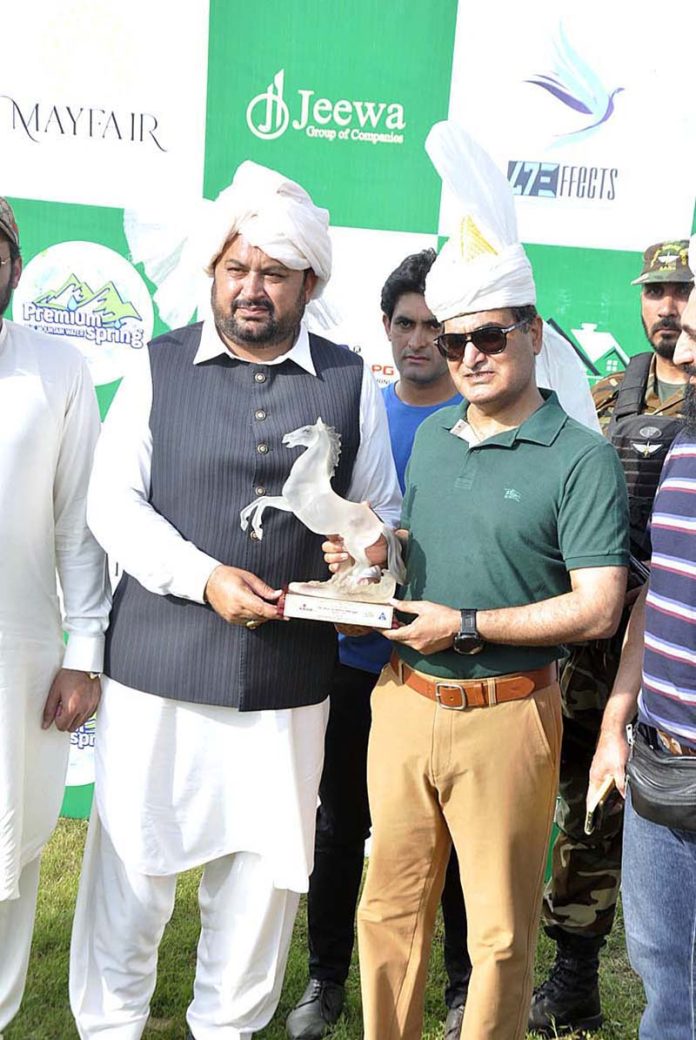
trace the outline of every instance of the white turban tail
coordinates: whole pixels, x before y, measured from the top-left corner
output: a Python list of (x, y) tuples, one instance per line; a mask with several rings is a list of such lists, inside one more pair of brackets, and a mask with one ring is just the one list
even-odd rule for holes
[[(460, 219), (426, 277), (425, 296), (427, 305), (441, 323), (458, 315), (537, 303), (531, 264), (518, 238), (514, 200), (509, 182), (490, 157), (463, 127), (451, 121), (434, 124), (427, 138), (425, 147), (447, 190), (455, 196)], [(569, 342), (544, 321), (542, 347), (536, 363), (537, 385), (555, 390), (561, 405), (568, 414), (597, 431), (599, 426), (583, 365)]]
[(232, 236), (239, 233), (251, 244), (292, 270), (304, 270), (311, 268), (318, 278), (312, 297), (319, 297), (330, 278), (332, 258), (328, 210), (316, 206), (306, 191), (297, 183), (272, 170), (246, 160), (238, 168), (230, 186), (221, 192), (206, 214), (206, 226), (202, 240), (207, 274), (212, 275), (215, 262)]
[(513, 197), (509, 183), (489, 156), (460, 125), (447, 120), (433, 126), (426, 141), (426, 149), (447, 190), (455, 196), (460, 217), (458, 225), (450, 230), (450, 237), (427, 276), (425, 296), (428, 306), (441, 322), (461, 314), (537, 303), (531, 265), (518, 239)]

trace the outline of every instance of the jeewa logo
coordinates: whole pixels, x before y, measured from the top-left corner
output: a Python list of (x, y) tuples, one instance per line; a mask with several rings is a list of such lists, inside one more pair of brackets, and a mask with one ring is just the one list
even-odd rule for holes
[(291, 108), (285, 98), (285, 69), (280, 69), (264, 91), (250, 100), (246, 112), (246, 120), (250, 131), (258, 138), (269, 141), (277, 139), (288, 131), (303, 132), (306, 136), (331, 141), (354, 141), (375, 144), (403, 144), (406, 125), (403, 105), (393, 102), (369, 100), (332, 99), (318, 96), (315, 90), (307, 88), (298, 89)]

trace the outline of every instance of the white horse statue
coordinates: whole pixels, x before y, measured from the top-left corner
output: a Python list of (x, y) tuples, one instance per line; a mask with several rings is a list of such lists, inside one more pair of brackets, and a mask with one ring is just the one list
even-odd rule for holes
[[(240, 512), (242, 531), (250, 524), (258, 540), (263, 538), (262, 514), (269, 507), (291, 512), (312, 531), (318, 534), (339, 534), (354, 563), (347, 562), (326, 582), (292, 583), (291, 590), (331, 598), (349, 597), (372, 602), (384, 602), (393, 596), (396, 583), (405, 581), (405, 570), (401, 557), (399, 542), (392, 530), (383, 523), (367, 504), (348, 501), (334, 492), (330, 483), (340, 456), (340, 435), (318, 417), (317, 423), (299, 428), (283, 436), (283, 444), (288, 447), (304, 446), (307, 450), (297, 458), (283, 487), (281, 496), (264, 496), (254, 500)], [(371, 564), (365, 550), (377, 541), (381, 535), (385, 536), (388, 548), (387, 571)]]

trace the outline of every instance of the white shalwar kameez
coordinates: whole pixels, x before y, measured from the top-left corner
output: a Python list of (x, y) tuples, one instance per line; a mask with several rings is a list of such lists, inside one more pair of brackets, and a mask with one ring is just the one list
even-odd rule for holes
[[(81, 1040), (139, 1040), (145, 1027), (155, 980), (157, 946), (172, 910), (177, 872), (204, 864), (199, 900), (202, 926), (193, 999), (186, 1016), (195, 1040), (246, 1040), (268, 1023), (278, 1002), (300, 892), (306, 891), (312, 867), (317, 799), (329, 702), (298, 708), (247, 712), (162, 698), (104, 679), (95, 748), (96, 794), (75, 917), (71, 955), (70, 999)], [(148, 424), (153, 390), (147, 357), (125, 378), (106, 421), (97, 450), (89, 500), (89, 522), (104, 546), (149, 590), (202, 602), (206, 581), (218, 563), (189, 543), (148, 504), (152, 443)], [(365, 369), (360, 404), (361, 441), (347, 498), (369, 501), (388, 524), (397, 525), (401, 497), (389, 446), (387, 421), (381, 395), (371, 373)], [(205, 322), (194, 365), (226, 352), (211, 320)], [(307, 332), (303, 326), (291, 351), (267, 365), (290, 359), (315, 375)]]
[[(41, 850), (54, 828), (61, 805), (70, 744), (68, 733), (41, 729), (42, 712), (52, 680), (61, 666), (87, 671), (101, 671), (103, 655), (103, 636), (109, 609), (104, 555), (85, 525), (85, 503), (93, 449), (100, 428), (94, 390), (85, 364), (76, 350), (60, 341), (3, 319), (0, 329), (0, 722), (0, 1032), (15, 1015), (22, 997), (32, 934)], [(62, 625), (56, 574), (62, 587), (65, 617)], [(64, 652), (62, 628), (71, 635)]]

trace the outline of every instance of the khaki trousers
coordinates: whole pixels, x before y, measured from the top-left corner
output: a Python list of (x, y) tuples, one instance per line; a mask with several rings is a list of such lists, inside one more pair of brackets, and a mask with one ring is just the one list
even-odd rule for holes
[(421, 1037), (425, 984), (433, 927), (452, 842), (457, 850), (467, 914), (469, 951), (473, 966), (461, 1037), (470, 1040), (518, 1040), (526, 1034), (544, 871), (557, 788), (561, 732), (560, 691), (556, 683), (519, 701), (461, 711), (446, 710), (399, 682), (387, 665), (372, 696), (372, 725), (368, 757), (368, 782), (373, 835), (368, 872), (358, 916), (358, 930), (366, 1040), (417, 1040)]

